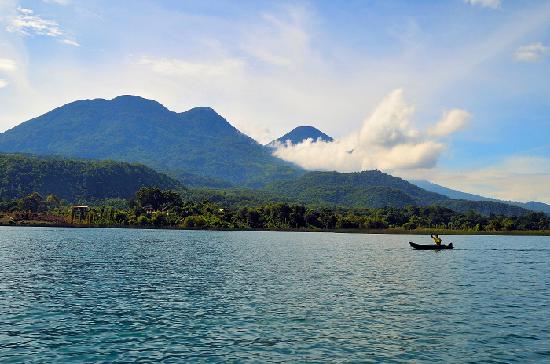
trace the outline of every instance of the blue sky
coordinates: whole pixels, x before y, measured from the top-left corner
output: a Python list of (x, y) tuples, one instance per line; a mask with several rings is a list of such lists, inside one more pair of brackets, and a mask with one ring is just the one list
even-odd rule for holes
[(407, 178), (426, 178), (445, 186), (504, 199), (550, 201), (550, 1), (473, 0), (425, 1), (308, 1), (304, 2), (256, 1), (196, 1), (0, 0), (0, 132), (75, 99), (111, 98), (121, 94), (134, 94), (157, 100), (173, 110), (182, 111), (195, 106), (211, 106), (241, 130), (264, 143), (303, 123), (313, 125), (339, 140), (337, 144), (283, 148), (278, 155), (310, 168), (348, 171), (376, 167)]

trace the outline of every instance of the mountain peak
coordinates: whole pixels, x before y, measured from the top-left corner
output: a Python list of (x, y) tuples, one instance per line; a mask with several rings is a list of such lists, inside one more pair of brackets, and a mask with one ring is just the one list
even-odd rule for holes
[(198, 118), (210, 120), (222, 120), (228, 122), (211, 107), (194, 107), (190, 109), (179, 114), (191, 119)]
[(169, 110), (166, 107), (154, 100), (144, 98), (140, 96), (128, 95), (121, 95), (109, 100), (101, 98), (77, 100), (57, 108), (48, 114), (54, 112), (55, 116), (59, 113), (79, 111), (82, 112), (86, 110), (101, 110), (111, 112), (129, 112), (150, 113), (165, 112)]
[(235, 128), (223, 117), (210, 107), (195, 107), (179, 114), (181, 118), (198, 130), (205, 133), (209, 132), (212, 133), (231, 133), (240, 132)]
[(128, 95), (122, 95), (114, 98), (108, 102), (125, 107), (131, 108), (146, 109), (158, 109), (167, 110), (167, 108), (157, 101), (141, 97), (142, 96)]
[(212, 114), (219, 115), (212, 107), (204, 106), (200, 106), (198, 107), (194, 107), (187, 111), (190, 112), (195, 112), (208, 113)]
[(135, 95), (126, 94), (124, 95), (120, 95), (115, 97), (110, 101), (124, 101), (128, 100), (141, 101), (146, 101), (158, 103), (155, 100), (147, 99), (141, 96)]
[(313, 139), (314, 143), (319, 139), (325, 142), (332, 142), (333, 138), (324, 133), (315, 127), (306, 125), (307, 126), (299, 126), (295, 128), (286, 134), (279, 138), (269, 143), (268, 146), (272, 146), (276, 143), (284, 144), (290, 141), (293, 144), (299, 144), (308, 139)]

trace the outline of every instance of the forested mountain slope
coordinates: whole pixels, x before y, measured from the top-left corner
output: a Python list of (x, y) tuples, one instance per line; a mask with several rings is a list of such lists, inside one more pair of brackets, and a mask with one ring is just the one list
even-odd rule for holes
[(454, 200), (442, 195), (425, 190), (400, 178), (375, 170), (367, 171), (352, 173), (324, 172), (310, 172), (294, 180), (274, 182), (266, 187), (268, 191), (289, 197), (305, 203), (324, 203), (341, 205), (351, 207), (403, 207), (409, 205), (423, 206), (438, 205), (450, 208), (456, 211), (464, 212), (472, 210), (487, 215), (493, 214), (512, 215), (521, 215), (527, 213), (526, 209), (497, 202)]
[(161, 171), (186, 174), (190, 173), (226, 181), (233, 184), (252, 186), (259, 186), (274, 180), (295, 177), (302, 173), (301, 169), (271, 155), (270, 150), (239, 131), (211, 108), (199, 107), (180, 113), (170, 111), (158, 102), (134, 96), (121, 96), (111, 100), (100, 99), (76, 101), (53, 110), (43, 115), (23, 123), (0, 135), (0, 152), (11, 152), (97, 159), (107, 159), (142, 163)]
[(0, 199), (11, 199), (23, 197), (33, 192), (37, 192), (44, 196), (52, 194), (72, 202), (87, 201), (110, 198), (131, 198), (140, 187), (147, 186), (154, 186), (165, 189), (182, 189), (183, 187), (179, 181), (157, 172), (143, 165), (109, 161), (92, 161), (8, 154), (0, 154)]

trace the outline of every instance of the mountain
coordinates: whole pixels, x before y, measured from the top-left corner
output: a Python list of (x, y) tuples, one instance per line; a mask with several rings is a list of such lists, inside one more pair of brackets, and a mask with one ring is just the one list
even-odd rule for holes
[(10, 154), (0, 154), (0, 199), (12, 199), (26, 196), (33, 192), (37, 192), (44, 196), (54, 194), (60, 198), (73, 202), (112, 198), (131, 198), (140, 187), (147, 186), (153, 186), (165, 189), (179, 189), (183, 188), (180, 182), (143, 165), (109, 161), (100, 161), (78, 160)]
[(426, 180), (411, 180), (410, 182), (419, 187), (424, 189), (428, 191), (434, 192), (448, 197), (454, 199), (459, 199), (473, 201), (493, 201), (498, 202), (495, 200), (477, 195), (463, 192), (455, 190), (430, 182)]
[(239, 131), (209, 107), (197, 107), (181, 113), (170, 111), (158, 102), (135, 96), (120, 96), (110, 100), (98, 99), (76, 101), (53, 110), (43, 115), (23, 123), (0, 135), (0, 151), (96, 159), (107, 159), (142, 163), (164, 172), (172, 172), (183, 179), (186, 173), (222, 180), (237, 185), (257, 187), (273, 180), (295, 177), (303, 173), (298, 167), (272, 156), (270, 150)]
[(271, 141), (267, 146), (274, 147), (277, 143), (284, 144), (289, 141), (293, 144), (299, 144), (308, 139), (313, 139), (313, 141), (317, 141), (319, 139), (326, 142), (332, 142), (333, 138), (322, 132), (316, 128), (312, 126), (298, 126), (288, 133), (275, 140)]
[(459, 212), (475, 211), (487, 215), (492, 214), (514, 216), (522, 215), (529, 212), (522, 208), (492, 201), (477, 201), (455, 200), (451, 199), (446, 196), (425, 190), (400, 178), (375, 170), (351, 173), (325, 172), (310, 172), (303, 175), (294, 180), (275, 182), (265, 187), (267, 191), (291, 198), (303, 203), (332, 204), (344, 206), (361, 208), (368, 207), (403, 207), (409, 205), (425, 206), (430, 205), (439, 205), (450, 208)]
[(383, 207), (387, 206), (398, 207), (418, 204), (423, 205), (436, 203), (446, 197), (424, 190), (401, 179), (376, 170), (351, 173), (325, 172), (310, 172), (295, 180), (274, 182), (266, 187), (267, 190), (291, 197), (307, 203), (326, 203), (359, 207)]
[[(82, 158), (98, 160), (112, 160), (144, 164), (178, 179), (187, 186), (217, 188), (256, 188), (269, 185), (267, 190), (287, 198), (306, 202), (368, 207), (422, 205), (443, 203), (451, 205), (458, 211), (472, 209), (488, 214), (521, 214), (526, 210), (496, 201), (474, 201), (452, 200), (441, 194), (426, 191), (403, 180), (375, 171), (356, 173), (314, 172), (308, 173), (296, 166), (271, 155), (272, 149), (261, 145), (238, 130), (211, 108), (199, 107), (180, 113), (171, 111), (156, 101), (134, 96), (120, 96), (110, 100), (98, 99), (76, 101), (53, 110), (0, 134), (0, 152), (59, 156), (66, 158)], [(333, 139), (313, 127), (299, 127), (277, 140), (298, 143), (307, 138)], [(105, 196), (104, 190), (66, 191), (69, 197), (88, 198)], [(16, 181), (14, 186), (10, 180), (4, 180), (7, 196), (26, 191), (27, 185)], [(27, 179), (29, 187), (40, 188), (40, 183)], [(474, 199), (460, 194), (461, 199)], [(32, 175), (31, 171), (24, 171), (24, 175)], [(125, 195), (120, 190), (116, 190), (118, 195)], [(40, 181), (43, 175), (34, 176)], [(62, 197), (64, 191), (56, 190)], [(103, 184), (110, 185), (106, 179)]]
[(533, 201), (523, 203), (521, 202), (507, 202), (513, 205), (525, 208), (534, 211), (543, 212), (547, 214), (550, 214), (550, 205), (544, 203)]
[(547, 213), (545, 214), (550, 214), (550, 205), (544, 203), (531, 201), (532, 202), (523, 202), (507, 201), (489, 198), (473, 194), (463, 192), (455, 190), (424, 180), (413, 180), (410, 182), (426, 190), (437, 193), (455, 199), (459, 199), (473, 201), (488, 201), (507, 204), (513, 206), (519, 207), (533, 211)]
[(486, 216), (493, 215), (516, 216), (524, 215), (528, 213), (532, 213), (533, 212), (520, 206), (516, 206), (501, 202), (491, 201), (480, 201), (460, 200), (450, 199), (436, 204), (461, 213), (466, 213), (469, 211), (473, 211)]

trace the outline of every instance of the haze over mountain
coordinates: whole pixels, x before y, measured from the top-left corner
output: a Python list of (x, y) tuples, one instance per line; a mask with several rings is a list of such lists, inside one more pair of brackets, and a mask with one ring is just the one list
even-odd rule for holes
[(162, 171), (169, 171), (174, 175), (184, 177), (190, 173), (247, 186), (258, 186), (274, 180), (295, 177), (303, 172), (298, 167), (272, 156), (269, 150), (235, 128), (212, 109), (207, 107), (197, 107), (181, 113), (170, 111), (158, 102), (135, 96), (120, 96), (110, 100), (99, 99), (75, 101), (21, 124), (0, 135), (0, 151), (98, 159), (108, 159), (142, 163)]
[(508, 204), (509, 205), (521, 207), (529, 210), (547, 213), (550, 214), (550, 205), (540, 202), (531, 201), (527, 202), (506, 201), (489, 198), (474, 194), (467, 193), (448, 188), (425, 180), (411, 180), (410, 182), (423, 189), (443, 195), (453, 199), (459, 199), (473, 201), (488, 201)]
[(320, 139), (321, 140), (327, 142), (332, 142), (333, 138), (324, 133), (318, 129), (312, 126), (298, 126), (289, 132), (279, 138), (274, 140), (270, 142), (267, 146), (274, 147), (277, 143), (284, 144), (288, 142), (294, 144), (298, 144), (308, 139), (312, 139), (314, 142)]
[(108, 198), (131, 198), (140, 187), (151, 186), (168, 189), (182, 189), (183, 187), (180, 182), (143, 165), (109, 161), (95, 161), (8, 154), (0, 154), (0, 200), (7, 199), (21, 198), (33, 192), (38, 192), (44, 197), (49, 194), (53, 194), (60, 198), (73, 202), (82, 201), (89, 201)]

